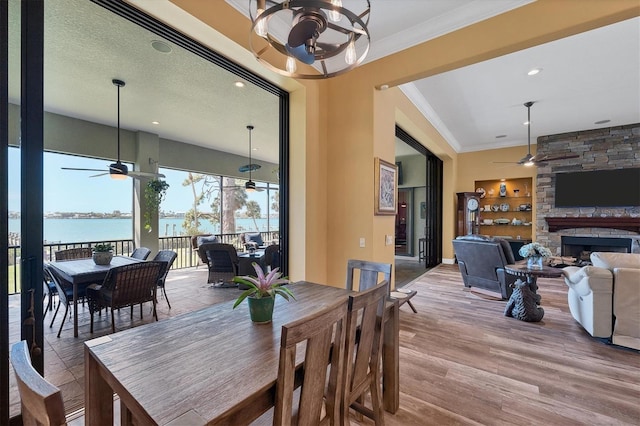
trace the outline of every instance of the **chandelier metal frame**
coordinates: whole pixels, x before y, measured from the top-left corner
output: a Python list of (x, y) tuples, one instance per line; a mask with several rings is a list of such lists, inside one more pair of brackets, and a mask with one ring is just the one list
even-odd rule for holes
[[(370, 34), (367, 26), (370, 15), (370, 0), (361, 0), (366, 7), (359, 15), (330, 0), (291, 0), (278, 2), (273, 0), (250, 0), (249, 16), (251, 20), (250, 41), (251, 51), (259, 62), (276, 73), (289, 77), (304, 79), (321, 79), (333, 77), (350, 71), (362, 63), (368, 53), (370, 45)], [(303, 61), (288, 48), (287, 41), (282, 42), (269, 26), (269, 22), (277, 15), (283, 15), (291, 12), (294, 18), (287, 38), (298, 25), (305, 25), (311, 22), (317, 25), (317, 30), (310, 39), (301, 47), (306, 48), (306, 55), (312, 62)], [(284, 56), (281, 67), (275, 65), (268, 60), (273, 50)], [(352, 51), (350, 63), (340, 60), (337, 55), (346, 54), (349, 48), (355, 49), (355, 57)], [(291, 61), (290, 57), (296, 62), (295, 70), (287, 70), (287, 60)], [(297, 71), (304, 64), (311, 65), (310, 72)], [(336, 22), (330, 17), (339, 15), (340, 19)], [(335, 42), (336, 37), (344, 37), (344, 41)], [(262, 36), (258, 34), (259, 30), (263, 32)]]

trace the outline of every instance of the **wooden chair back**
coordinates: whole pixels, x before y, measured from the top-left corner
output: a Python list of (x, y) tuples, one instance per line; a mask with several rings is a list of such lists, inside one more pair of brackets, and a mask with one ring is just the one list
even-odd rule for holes
[[(346, 300), (297, 321), (282, 326), (278, 378), (276, 389), (276, 401), (273, 420), (273, 425), (284, 426), (294, 424), (303, 425), (338, 424), (340, 420), (341, 402), (341, 390), (344, 356), (344, 329), (347, 313), (347, 302)], [(296, 363), (298, 344), (304, 342), (304, 366), (300, 392), (295, 392), (300, 398), (294, 402), (294, 391), (297, 386)], [(329, 360), (331, 366), (326, 366)]]
[(50, 383), (35, 370), (31, 363), (27, 342), (23, 340), (11, 346), (11, 361), (17, 382), (22, 408), (22, 421), (24, 426), (37, 425), (49, 425), (53, 426), (66, 425), (65, 410), (61, 392), (57, 387)]
[(92, 249), (89, 247), (77, 247), (79, 248), (74, 248), (56, 251), (55, 256), (56, 261), (74, 260), (75, 259), (92, 258)]
[[(370, 289), (361, 291), (349, 297), (348, 312), (346, 330), (345, 367), (343, 390), (342, 415), (346, 422), (349, 417), (349, 409), (352, 408), (374, 420), (376, 425), (384, 425), (384, 409), (382, 400), (381, 377), (382, 333), (385, 311), (384, 306), (389, 290), (389, 284), (386, 280)], [(365, 406), (365, 395), (368, 390), (371, 395), (372, 409)]]
[[(355, 272), (359, 270), (358, 291), (366, 290), (374, 287), (382, 281), (385, 280), (390, 283), (391, 279), (392, 264), (360, 260), (348, 259), (346, 286), (347, 290), (353, 291), (354, 278)], [(379, 274), (382, 274), (382, 279), (379, 278)]]

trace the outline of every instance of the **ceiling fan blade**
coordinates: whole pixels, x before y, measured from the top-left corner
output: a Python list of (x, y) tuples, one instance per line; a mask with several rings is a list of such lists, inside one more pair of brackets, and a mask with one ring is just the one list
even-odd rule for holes
[(552, 161), (577, 158), (580, 156), (578, 154), (572, 153), (568, 153), (566, 154), (558, 154), (552, 155), (554, 154), (545, 155), (540, 157), (536, 156), (534, 157), (533, 161), (537, 163)]
[(98, 169), (80, 168), (75, 168), (65, 167), (61, 167), (61, 169), (66, 170), (85, 171), (106, 172), (105, 171), (104, 169)]
[(314, 54), (308, 53), (304, 44), (296, 47), (293, 47), (286, 43), (285, 47), (287, 51), (294, 57), (300, 61), (306, 64), (310, 65), (315, 62), (315, 58)]
[(255, 171), (261, 168), (261, 165), (253, 163), (251, 164), (244, 165), (239, 167), (239, 172)]
[(164, 178), (165, 176), (166, 175), (160, 173), (156, 173), (137, 171), (129, 171), (126, 175), (136, 178)]
[(314, 34), (318, 29), (318, 23), (313, 20), (310, 19), (306, 20), (302, 20), (295, 24), (289, 33), (288, 39), (288, 43), (291, 47), (295, 48), (302, 45), (304, 46), (306, 40), (312, 38)]
[(89, 177), (94, 178), (92, 177), (97, 177), (107, 175), (109, 174), (109, 172), (105, 172), (103, 173), (97, 174), (89, 176)]

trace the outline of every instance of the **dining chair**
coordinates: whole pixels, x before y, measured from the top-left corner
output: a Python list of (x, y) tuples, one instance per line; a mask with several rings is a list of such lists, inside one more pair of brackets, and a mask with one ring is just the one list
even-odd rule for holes
[(274, 244), (266, 247), (264, 254), (260, 259), (261, 265), (265, 271), (269, 271), (281, 266), (280, 245), (278, 244)]
[[(346, 287), (348, 290), (353, 291), (353, 284), (355, 272), (359, 271), (359, 283), (358, 287), (359, 291), (365, 290), (376, 286), (380, 281), (379, 275), (382, 274), (382, 279), (390, 282), (391, 278), (392, 264), (381, 263), (377, 262), (348, 259)], [(388, 292), (390, 296), (398, 299), (401, 307), (406, 302), (413, 312), (417, 314), (417, 310), (410, 300), (417, 294), (416, 290), (399, 292), (401, 291)]]
[(58, 291), (56, 286), (53, 280), (49, 279), (48, 275), (46, 272), (43, 276), (43, 301), (46, 297), (48, 299), (47, 304), (43, 312), (43, 317), (47, 311), (52, 311), (54, 306), (55, 306), (55, 302), (54, 297), (58, 295)]
[[(353, 292), (354, 276), (357, 270), (359, 272), (358, 291), (369, 289), (374, 287), (383, 280), (391, 283), (391, 278), (392, 264), (361, 260), (349, 259), (347, 267), (346, 289)], [(382, 279), (378, 278), (380, 274), (382, 274)]]
[(115, 324), (114, 309), (131, 306), (131, 315), (133, 319), (133, 309), (134, 305), (140, 304), (140, 314), (142, 319), (143, 315), (142, 303), (152, 302), (154, 319), (158, 320), (156, 308), (156, 290), (165, 262), (149, 261), (115, 267), (110, 269), (106, 276), (102, 285), (91, 284), (86, 291), (90, 314), (90, 332), (93, 333), (94, 313), (104, 308), (109, 308), (111, 312), (111, 324), (112, 332), (115, 332)]
[[(344, 335), (347, 313), (347, 299), (301, 319), (282, 326), (278, 371), (273, 420), (273, 425), (321, 425), (328, 424), (335, 425), (341, 423), (341, 390), (345, 344)], [(296, 370), (297, 349), (304, 353), (304, 367), (301, 372)], [(297, 379), (299, 374), (303, 375), (300, 385)], [(304, 352), (298, 345), (304, 345)], [(299, 384), (300, 390), (295, 391)]]
[(61, 250), (55, 252), (55, 260), (58, 261), (74, 260), (75, 259), (92, 258), (92, 248), (88, 247), (76, 247), (78, 248), (73, 248)]
[(22, 425), (67, 425), (64, 404), (60, 389), (46, 380), (32, 365), (26, 339), (12, 345), (10, 358), (16, 379), (21, 403)]
[(218, 282), (227, 283), (231, 282), (238, 273), (238, 265), (239, 261), (236, 249), (233, 245), (222, 243), (204, 243), (198, 247), (201, 258), (206, 260), (209, 272), (208, 275), (208, 283), (216, 283)]
[(130, 257), (141, 260), (146, 260), (152, 251), (148, 248), (144, 247), (138, 247), (131, 253)]
[(177, 257), (177, 252), (170, 250), (162, 250), (157, 253), (153, 259), (153, 261), (159, 261), (164, 263), (163, 269), (158, 280), (158, 285), (163, 291), (165, 298), (170, 310), (171, 308), (166, 292), (165, 286), (166, 278), (171, 267)]
[[(58, 296), (58, 303), (52, 319), (50, 323), (50, 328), (52, 327), (61, 305), (65, 304), (65, 310), (57, 336), (59, 338), (68, 314), (70, 306), (73, 304), (73, 285), (61, 278), (51, 266), (45, 264), (43, 268), (43, 278), (45, 281), (53, 283), (56, 288), (56, 293)], [(85, 299), (87, 285), (78, 285), (77, 293), (78, 299)]]
[[(347, 321), (346, 322), (346, 342), (343, 380), (342, 417), (347, 425), (350, 408), (374, 421), (375, 425), (384, 425), (384, 410), (381, 385), (382, 332), (383, 328), (385, 311), (385, 301), (389, 292), (389, 282), (385, 280), (371, 289), (364, 290), (349, 296)], [(371, 408), (365, 406), (365, 395), (370, 392)]]

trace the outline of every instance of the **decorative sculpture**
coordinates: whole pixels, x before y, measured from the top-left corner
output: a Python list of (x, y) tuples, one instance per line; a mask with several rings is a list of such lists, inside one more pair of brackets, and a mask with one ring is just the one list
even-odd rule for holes
[(514, 289), (505, 309), (504, 314), (505, 316), (509, 316), (520, 320), (530, 322), (540, 322), (544, 315), (544, 309), (538, 305), (540, 301), (540, 296), (532, 291), (528, 283), (518, 280), (513, 285)]

